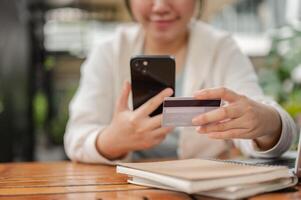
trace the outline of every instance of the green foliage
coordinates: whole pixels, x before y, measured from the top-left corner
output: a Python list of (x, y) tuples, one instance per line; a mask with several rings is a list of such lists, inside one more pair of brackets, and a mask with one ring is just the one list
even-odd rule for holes
[[(54, 93), (52, 99), (50, 99), (54, 102), (49, 102), (46, 93), (42, 89), (36, 92), (33, 102), (34, 117), (35, 127), (38, 133), (43, 132), (41, 133), (46, 133), (52, 144), (56, 144), (60, 145), (63, 144), (63, 140), (65, 129), (68, 119), (68, 109), (69, 103), (75, 92), (77, 87), (77, 83), (73, 85), (64, 85), (67, 87), (59, 88), (54, 88)], [(55, 56), (48, 56), (44, 62), (44, 66), (46, 71), (52, 71), (57, 64)], [(52, 115), (49, 117), (50, 108), (49, 104), (52, 103), (54, 106), (51, 111)], [(1, 110), (1, 98), (0, 100), (0, 112)]]
[(49, 71), (54, 68), (55, 64), (56, 64), (55, 57), (53, 56), (49, 56), (45, 59), (44, 64), (44, 66), (47, 72), (48, 71)]
[(68, 115), (65, 113), (63, 113), (52, 120), (50, 126), (51, 131), (51, 135), (52, 141), (56, 144), (63, 144), (63, 138), (65, 130), (66, 125), (68, 120)]
[(38, 91), (35, 96), (34, 99), (33, 104), (34, 114), (34, 118), (35, 124), (37, 128), (41, 129), (43, 128), (47, 118), (48, 110), (48, 102), (46, 97), (44, 93), (40, 91)]
[(77, 87), (76, 86), (72, 86), (66, 90), (62, 91), (56, 95), (56, 99), (55, 103), (56, 107), (56, 113), (54, 117), (50, 122), (50, 130), (52, 142), (56, 144), (63, 144), (63, 139), (67, 122), (69, 117), (68, 112), (69, 103), (71, 100), (75, 92)]
[(273, 97), (294, 117), (296, 117), (301, 114), (301, 31), (295, 27), (291, 26), (286, 26), (276, 31), (272, 36), (272, 47), (270, 52), (267, 58), (267, 64), (265, 68), (259, 70), (259, 74), (260, 82), (266, 93), (267, 94)]

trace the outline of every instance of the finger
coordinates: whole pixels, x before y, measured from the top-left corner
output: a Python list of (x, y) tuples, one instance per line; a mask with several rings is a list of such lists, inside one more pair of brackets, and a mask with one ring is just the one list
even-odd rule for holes
[(244, 129), (232, 129), (227, 131), (221, 132), (213, 132), (208, 134), (208, 138), (209, 137), (213, 139), (244, 139), (249, 139), (250, 137), (250, 133)]
[(222, 87), (218, 88), (206, 89), (198, 91), (197, 90), (194, 94), (194, 98), (202, 100), (203, 99), (221, 99), (226, 101), (231, 102), (235, 101), (239, 99), (240, 95), (229, 89)]
[(155, 130), (150, 133), (151, 137), (157, 139), (163, 138), (167, 135), (172, 132), (174, 128), (170, 127), (162, 127), (160, 128), (159, 128)]
[(153, 112), (155, 110), (163, 103), (164, 99), (165, 98), (170, 96), (173, 94), (173, 90), (170, 88), (168, 88), (164, 90), (160, 92), (160, 93), (153, 97), (137, 109), (133, 112), (135, 113), (136, 117), (140, 118), (141, 117), (147, 116)]
[(147, 132), (152, 131), (161, 127), (162, 115), (162, 114), (155, 116), (145, 120), (144, 122), (144, 126), (142, 127), (143, 131), (141, 132)]
[(224, 122), (205, 125), (198, 128), (198, 131), (201, 133), (205, 133), (222, 132), (227, 131), (233, 129), (248, 129), (248, 127), (246, 125), (244, 117), (240, 118), (239, 118), (231, 120)]
[(116, 105), (116, 111), (123, 111), (128, 109), (128, 100), (131, 89), (131, 86), (129, 82), (127, 81), (125, 81), (123, 85), (121, 96), (118, 99)]
[(139, 129), (139, 132), (144, 133), (152, 131), (156, 129), (161, 128), (161, 126), (162, 114), (155, 116), (150, 118), (143, 121), (143, 125), (145, 125), (140, 128), (142, 129)]
[(192, 122), (194, 126), (195, 125), (201, 126), (206, 124), (215, 123), (228, 119), (238, 118), (242, 116), (244, 113), (244, 109), (242, 109), (238, 104), (236, 105), (232, 105), (221, 107), (212, 111), (202, 114), (194, 118), (193, 118)]

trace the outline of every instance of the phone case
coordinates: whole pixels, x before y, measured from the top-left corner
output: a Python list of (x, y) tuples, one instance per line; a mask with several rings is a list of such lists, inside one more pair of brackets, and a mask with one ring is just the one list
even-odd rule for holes
[[(133, 99), (133, 107), (135, 110), (151, 98), (166, 88), (172, 88), (175, 92), (175, 59), (171, 56), (151, 56), (139, 55), (141, 56), (136, 56), (132, 58), (130, 62), (131, 72), (132, 91)], [(162, 113), (163, 106), (161, 104), (154, 112), (149, 115), (154, 116)]]

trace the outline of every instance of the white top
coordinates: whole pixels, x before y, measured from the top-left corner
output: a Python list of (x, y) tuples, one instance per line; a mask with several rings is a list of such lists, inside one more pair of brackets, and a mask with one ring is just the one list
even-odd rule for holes
[[(121, 91), (124, 80), (130, 81), (130, 71), (129, 62), (131, 57), (142, 52), (144, 37), (143, 31), (139, 25), (133, 24), (121, 26), (111, 38), (103, 42), (96, 47), (83, 65), (81, 72), (82, 74), (79, 88), (70, 105), (70, 116), (64, 139), (65, 150), (69, 158), (76, 161), (92, 163), (102, 163), (113, 164), (120, 161), (110, 161), (99, 154), (95, 146), (97, 136), (111, 121), (114, 109), (115, 102)], [(201, 22), (193, 22), (190, 27), (190, 32), (183, 89), (183, 96), (192, 96), (194, 91), (204, 88), (223, 86), (261, 102), (275, 107), (281, 116), (282, 124), (282, 132), (279, 142), (271, 149), (267, 151), (257, 151), (255, 144), (252, 140), (235, 139), (234, 143), (246, 156), (263, 157), (276, 157), (288, 150), (296, 133), (296, 126), (291, 118), (277, 103), (263, 95), (262, 91), (257, 82), (257, 78), (253, 68), (247, 57), (243, 55), (230, 35), (224, 32), (216, 30), (209, 26)], [(178, 157), (182, 159), (187, 158), (199, 157), (204, 158), (213, 158), (228, 150), (227, 142), (223, 140), (214, 140), (209, 138), (205, 135), (196, 133), (194, 128), (180, 128), (180, 132), (178, 148)], [(132, 100), (130, 96), (129, 102), (129, 106), (132, 107)], [(130, 160), (131, 153), (123, 160)]]

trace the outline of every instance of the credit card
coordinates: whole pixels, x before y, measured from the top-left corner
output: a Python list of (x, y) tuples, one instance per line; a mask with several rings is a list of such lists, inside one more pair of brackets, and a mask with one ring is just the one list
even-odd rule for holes
[(191, 97), (168, 97), (164, 99), (163, 106), (163, 117), (161, 125), (165, 127), (170, 126), (174, 127), (178, 127), (183, 126), (181, 127), (193, 126), (192, 121), (193, 118), (201, 114), (211, 111), (220, 107), (221, 105), (221, 101), (220, 99), (210, 100), (198, 100)]

